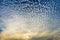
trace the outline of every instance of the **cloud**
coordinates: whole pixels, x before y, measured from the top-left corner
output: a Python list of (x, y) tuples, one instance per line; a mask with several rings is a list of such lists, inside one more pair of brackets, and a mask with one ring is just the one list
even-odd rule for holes
[[(1, 14), (0, 15), (1, 15), (1, 18), (0, 18), (3, 22), (2, 22), (2, 25), (0, 24), (0, 28), (3, 28), (3, 31), (2, 31), (1, 35), (5, 35), (6, 36), (7, 35), (8, 36), (9, 35), (9, 36), (12, 35), (12, 37), (15, 37), (15, 36), (20, 37), (19, 35), (22, 34), (22, 36), (24, 37), (24, 34), (26, 37), (29, 37), (32, 36), (32, 34), (35, 34), (33, 36), (37, 36), (38, 37), (39, 36), (40, 37), (52, 36), (52, 35), (55, 36), (55, 35), (58, 35), (59, 36), (60, 35), (59, 29), (60, 30), (60, 21), (59, 21), (60, 19), (58, 19), (59, 16), (57, 16), (58, 13), (56, 14), (56, 13), (54, 13), (56, 10), (54, 10), (54, 7), (51, 6), (55, 6), (50, 4), (51, 1), (49, 3), (47, 3), (47, 5), (45, 5), (40, 3), (40, 4), (33, 3), (33, 5), (30, 5), (26, 3), (26, 4), (23, 4), (23, 3), (19, 5), (18, 4), (13, 4), (13, 2), (12, 2), (12, 5), (10, 4), (8, 6), (1, 6), (2, 7), (1, 10), (0, 10)], [(42, 3), (44, 3), (42, 2)], [(56, 18), (58, 18), (56, 19)], [(14, 1), (15, 2), (15, 1)], [(17, 1), (16, 2), (17, 2)], [(7, 2), (8, 3), (8, 2)], [(36, 4), (36, 5), (35, 4)], [(53, 11), (52, 10), (53, 10)], [(2, 26), (3, 25), (3, 26)], [(31, 35), (30, 35), (31, 34)]]

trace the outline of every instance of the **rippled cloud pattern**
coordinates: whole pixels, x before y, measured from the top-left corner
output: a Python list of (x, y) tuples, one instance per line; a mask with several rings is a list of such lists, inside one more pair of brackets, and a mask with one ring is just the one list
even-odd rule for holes
[[(15, 34), (15, 33), (19, 34), (24, 33), (28, 33), (32, 32), (38, 34), (40, 34), (40, 36), (44, 36), (49, 35), (47, 36), (52, 35), (56, 35), (60, 36), (60, 0), (0, 0), (0, 35), (7, 34)], [(36, 39), (32, 39), (30, 40), (34, 40)], [(36, 40), (38, 40), (37, 38)]]

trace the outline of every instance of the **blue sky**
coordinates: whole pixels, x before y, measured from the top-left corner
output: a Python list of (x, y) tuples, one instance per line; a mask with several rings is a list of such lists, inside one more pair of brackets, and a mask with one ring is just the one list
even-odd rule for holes
[[(13, 23), (17, 21), (18, 22), (21, 22), (18, 20), (23, 20), (21, 24), (20, 23), (21, 27), (19, 25), (20, 29), (22, 26), (23, 28), (21, 31), (23, 30), (26, 25), (26, 30), (27, 29), (34, 31), (33, 32), (35, 31), (36, 32), (44, 31), (42, 32), (46, 31), (53, 32), (57, 31), (58, 33), (60, 29), (60, 0), (38, 0), (40, 1), (36, 0), (14, 0), (16, 1), (12, 0), (13, 1), (9, 0), (0, 0), (0, 32), (4, 32), (5, 29), (10, 27), (9, 24), (10, 26), (10, 22), (11, 24), (13, 20), (14, 22)], [(24, 27), (21, 25), (25, 25)], [(15, 25), (14, 23), (13, 27)], [(14, 21), (15, 19), (16, 21)], [(11, 22), (11, 20), (12, 20), (12, 21)], [(7, 27), (7, 25), (8, 25), (8, 26)], [(29, 28), (30, 28), (31, 29), (29, 29)], [(33, 28), (34, 28), (34, 29), (33, 30)], [(38, 29), (38, 30), (37, 31), (37, 29)], [(40, 31), (40, 29), (41, 29), (41, 30)]]

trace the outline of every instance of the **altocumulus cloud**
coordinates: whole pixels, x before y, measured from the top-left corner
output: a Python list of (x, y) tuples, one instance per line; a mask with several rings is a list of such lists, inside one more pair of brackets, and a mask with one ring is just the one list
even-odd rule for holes
[(23, 33), (27, 33), (31, 32), (36, 33), (36, 36), (38, 33), (41, 38), (43, 36), (44, 38), (44, 36), (57, 35), (59, 36), (60, 34), (60, 30), (59, 32), (60, 28), (60, 20), (59, 22), (60, 18), (60, 16), (59, 12), (60, 14), (59, 9), (59, 5), (60, 5), (58, 0), (53, 1), (55, 0), (49, 1), (45, 0), (47, 1), (41, 0), (42, 1), (36, 0), (19, 0), (21, 1), (17, 0), (16, 1), (12, 0), (14, 1), (8, 0), (10, 1), (6, 0), (2, 0), (4, 1), (1, 1), (0, 6), (0, 10), (1, 8), (0, 13), (0, 30), (4, 30), (2, 32), (2, 34), (13, 34), (18, 33), (16, 34), (20, 33), (18, 34)]

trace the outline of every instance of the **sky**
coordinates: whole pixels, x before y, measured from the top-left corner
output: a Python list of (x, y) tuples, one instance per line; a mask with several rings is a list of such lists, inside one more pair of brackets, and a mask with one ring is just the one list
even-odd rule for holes
[(41, 33), (45, 33), (48, 34), (46, 33), (51, 34), (59, 34), (60, 36), (60, 30), (59, 32), (60, 28), (60, 0), (0, 0), (0, 33), (3, 33), (1, 34), (6, 33), (6, 34), (9, 33), (21, 33), (28, 32)]

